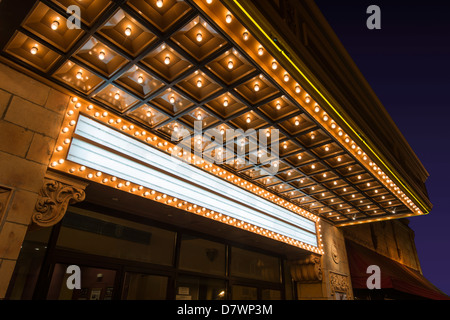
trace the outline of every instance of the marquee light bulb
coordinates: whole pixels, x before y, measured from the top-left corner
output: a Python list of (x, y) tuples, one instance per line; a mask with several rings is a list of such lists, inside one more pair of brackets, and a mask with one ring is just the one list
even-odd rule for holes
[(199, 32), (198, 34), (197, 32), (196, 39), (199, 43), (200, 42), (203, 40), (203, 37), (201, 32)]
[(206, 0), (207, 4), (211, 4), (212, 2), (212, 0)]
[(246, 122), (249, 123), (251, 122), (251, 119), (249, 115), (246, 119)]
[(278, 110), (282, 109), (281, 108), (281, 104), (278, 102), (277, 101), (276, 108)]
[(120, 94), (118, 93), (117, 92), (114, 96), (115, 99), (118, 100), (120, 99)]
[(160, 8), (163, 6), (163, 0), (157, 0), (156, 3), (157, 7)]
[(223, 104), (224, 107), (227, 107), (229, 104), (229, 102), (227, 98), (225, 98)]
[(275, 70), (276, 70), (278, 66), (277, 62), (273, 61), (275, 62), (272, 62), (272, 69)]
[(262, 56), (264, 54), (264, 50), (263, 47), (259, 47), (258, 50), (258, 55)]
[(287, 74), (285, 74), (283, 79), (284, 79), (285, 82), (288, 82), (289, 80), (289, 75)]
[(258, 83), (257, 82), (254, 86), (254, 91), (257, 92), (259, 91), (260, 87)]
[(172, 104), (176, 103), (174, 102), (176, 101), (174, 96), (172, 96), (169, 98), (169, 102)]
[(232, 22), (232, 18), (231, 13), (228, 13), (226, 16), (225, 22), (226, 21), (227, 23), (231, 23)]
[(201, 79), (200, 79), (198, 80), (197, 81), (197, 87), (200, 88), (201, 88), (203, 84)]
[(233, 61), (231, 60), (229, 61), (227, 67), (228, 65), (228, 69), (231, 69), (229, 70), (233, 69), (234, 65)]
[(199, 113), (197, 115), (197, 120), (202, 120), (202, 115), (203, 114)]
[(82, 79), (82, 73), (80, 70), (78, 73), (77, 71), (76, 78), (78, 79)]
[(127, 27), (125, 30), (125, 34), (126, 36), (130, 36), (132, 32), (131, 27)]
[(100, 55), (98, 56), (100, 60), (104, 60), (106, 55), (104, 51), (102, 51), (98, 54)]
[(305, 98), (305, 102), (308, 103), (310, 103), (311, 100), (309, 96), (306, 96)]
[(51, 27), (52, 30), (57, 30), (59, 26), (59, 22), (55, 20), (55, 21), (52, 22)]
[(170, 57), (168, 56), (166, 56), (164, 60), (164, 63), (167, 65), (171, 64), (170, 63)]
[(244, 41), (247, 41), (249, 36), (248, 32), (246, 31), (243, 33), (243, 37)]
[(297, 94), (301, 92), (301, 89), (299, 85), (298, 84), (295, 88), (295, 91)]
[(33, 46), (35, 47), (32, 47), (30, 51), (32, 55), (33, 53), (33, 55), (37, 54), (38, 50), (37, 46)]
[(138, 81), (139, 84), (142, 84), (144, 82), (144, 78), (141, 76), (139, 76), (137, 81)]

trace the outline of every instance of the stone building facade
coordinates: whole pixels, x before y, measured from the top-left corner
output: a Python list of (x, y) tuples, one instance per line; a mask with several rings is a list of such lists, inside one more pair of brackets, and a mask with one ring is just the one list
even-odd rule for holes
[[(78, 115), (75, 97), (83, 101), (81, 115), (89, 119), (116, 116), (129, 127), (143, 124), (111, 106), (41, 73), (14, 57), (13, 42), (4, 40), (5, 45), (0, 65), (0, 299), (214, 299), (290, 299), (313, 300), (385, 298), (447, 298), (423, 278), (414, 242), (414, 235), (405, 218), (414, 215), (415, 202), (393, 197), (403, 211), (393, 217), (369, 189), (359, 186), (367, 198), (387, 213), (381, 216), (352, 202), (312, 173), (301, 171), (308, 178), (312, 178), (329, 192), (335, 191), (336, 198), (308, 192), (305, 188), (295, 186), (296, 190), (313, 199), (309, 208), (266, 185), (261, 188), (278, 196), (277, 208), (288, 208), (314, 225), (307, 235), (314, 238), (313, 244), (274, 235), (272, 230), (253, 225), (248, 228), (223, 220), (206, 218), (186, 204), (174, 205), (179, 199), (163, 202), (167, 194), (148, 199), (155, 192), (138, 195), (136, 190), (123, 191), (129, 181), (113, 185), (107, 172), (93, 171), (85, 175), (83, 162), (79, 171), (71, 167), (70, 152), (63, 148), (61, 142), (72, 139), (89, 140), (78, 131), (70, 131), (70, 138), (66, 138), (74, 112)], [(331, 79), (349, 77), (357, 83), (361, 76), (355, 73), (347, 57), (342, 66), (333, 64), (325, 46), (333, 47), (337, 42), (312, 1), (304, 1), (293, 11), (291, 1), (267, 1), (258, 7), (250, 1), (244, 4), (244, 10), (231, 1), (217, 1), (218, 13), (226, 7), (247, 26), (243, 35), (253, 34), (277, 60), (287, 63), (286, 52), (310, 73), (319, 88), (328, 88), (335, 102), (346, 106), (345, 113), (383, 153), (383, 157), (407, 183), (426, 207), (431, 205), (424, 194), (426, 171), (407, 144), (399, 143), (391, 149), (392, 138), (399, 135), (395, 126), (368, 87), (348, 89), (342, 82)], [(369, 262), (376, 264), (379, 256), (409, 269), (397, 277), (407, 282), (415, 277), (414, 295), (405, 296), (401, 286), (389, 285), (376, 297), (371, 292), (352, 283), (356, 266), (352, 261), (359, 250), (375, 253)], [(171, 32), (199, 14), (209, 17), (205, 25), (215, 18), (206, 1), (180, 1), (187, 6), (185, 21), (168, 21)], [(64, 269), (71, 264), (81, 264), (83, 273), (91, 277), (83, 283), (85, 290), (73, 292), (61, 285), (67, 277)], [(137, 20), (174, 47), (178, 47), (194, 56), (199, 53), (194, 47), (162, 36), (166, 32), (135, 16)], [(233, 90), (233, 85), (225, 85), (225, 71), (213, 72), (186, 54), (186, 59), (220, 84), (218, 90)], [(107, 1), (109, 6), (105, 12), (97, 8), (104, 22), (120, 9), (133, 16), (135, 1), (130, 1), (130, 6)], [(62, 1), (37, 2), (30, 6), (30, 12), (44, 10), (63, 15)], [(261, 102), (246, 106), (251, 110), (263, 109), (258, 115), (270, 125), (277, 126), (281, 123)], [(259, 18), (260, 28), (276, 32), (273, 26), (278, 24), (282, 37), (272, 35), (272, 45), (248, 19), (253, 16)], [(356, 165), (364, 165), (362, 154), (345, 149), (344, 139), (329, 133), (342, 148), (337, 154), (354, 156)], [(374, 117), (389, 119), (384, 128), (369, 128), (363, 113), (367, 111)], [(252, 53), (248, 58), (276, 82), (278, 76)], [(245, 46), (238, 37), (239, 24), (230, 34), (226, 48)], [(94, 120), (116, 132), (123, 130), (112, 120)], [(83, 21), (83, 31), (97, 32), (102, 24)], [(316, 110), (301, 101), (302, 115), (313, 118)], [(101, 79), (101, 73), (75, 57), (75, 61)], [(99, 32), (98, 38), (118, 50), (119, 45)], [(332, 204), (335, 198), (348, 206), (348, 214)], [(23, 24), (17, 30), (36, 40), (26, 28), (26, 16)], [(406, 168), (419, 168), (415, 177), (402, 171)], [(216, 22), (215, 28), (224, 34), (226, 23)], [(146, 284), (159, 287), (158, 292), (146, 292)], [(160, 80), (172, 89), (183, 84)], [(368, 108), (357, 113), (355, 108), (360, 102)], [(200, 108), (211, 101), (200, 98), (197, 104)], [(220, 119), (220, 109), (206, 109)], [(49, 40), (46, 45), (66, 58)], [(319, 61), (313, 50), (319, 50), (325, 57)], [(368, 178), (370, 182), (382, 186), (383, 180)], [(321, 165), (332, 158), (319, 155)], [(281, 44), (284, 51), (277, 52), (271, 47)], [(302, 88), (309, 92), (315, 91), (305, 82)], [(272, 219), (272, 212), (263, 212), (263, 218)], [(288, 84), (282, 84), (280, 88), (291, 94)], [(394, 285), (397, 274), (393, 273), (388, 277)], [(325, 120), (315, 119), (327, 131)], [(157, 4), (144, 13), (150, 17)], [(179, 78), (190, 77), (191, 73), (181, 72)], [(304, 232), (305, 226), (300, 224), (295, 232)], [(104, 77), (105, 84), (119, 79)], [(58, 153), (66, 152), (67, 159), (58, 158)], [(141, 63), (135, 56), (128, 64)], [(143, 134), (139, 132), (132, 138), (138, 141)], [(336, 54), (343, 55), (342, 49), (334, 47)], [(155, 80), (165, 78), (154, 71)], [(93, 5), (83, 8), (88, 11), (97, 9)], [(277, 13), (271, 16), (267, 13), (275, 8)], [(221, 122), (229, 125), (233, 123), (224, 118)], [(75, 48), (65, 55), (75, 54)], [(353, 178), (342, 174), (349, 182)], [(123, 50), (120, 54), (131, 59)], [(18, 35), (11, 30), (11, 38)], [(133, 159), (131, 154), (122, 159)], [(256, 205), (247, 203), (242, 208)], [(423, 297), (421, 289), (428, 290)], [(294, 222), (282, 221), (290, 226)], [(244, 184), (253, 180), (247, 177)]]

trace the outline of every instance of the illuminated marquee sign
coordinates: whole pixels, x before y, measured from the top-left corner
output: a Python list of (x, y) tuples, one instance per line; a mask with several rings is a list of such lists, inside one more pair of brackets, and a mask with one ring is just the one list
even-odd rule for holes
[(123, 178), (128, 181), (195, 204), (226, 215), (234, 219), (245, 221), (251, 224), (286, 236), (312, 246), (317, 247), (316, 225), (314, 221), (305, 218), (251, 193), (247, 192), (236, 186), (156, 149), (85, 116), (80, 115), (73, 139), (67, 156), (68, 160), (110, 175)]

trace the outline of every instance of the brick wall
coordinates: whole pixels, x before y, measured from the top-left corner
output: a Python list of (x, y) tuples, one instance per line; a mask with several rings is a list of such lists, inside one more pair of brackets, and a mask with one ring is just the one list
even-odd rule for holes
[(50, 160), (69, 99), (68, 95), (64, 94), (9, 67), (0, 63), (0, 299), (4, 298), (26, 232), (31, 220), (31, 216)]

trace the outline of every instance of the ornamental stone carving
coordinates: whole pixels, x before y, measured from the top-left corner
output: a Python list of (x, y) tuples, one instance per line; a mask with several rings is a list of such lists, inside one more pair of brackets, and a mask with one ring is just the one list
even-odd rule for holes
[(352, 299), (351, 294), (352, 294), (350, 289), (349, 277), (346, 275), (330, 271), (329, 274), (329, 278), (331, 290), (331, 295), (336, 297), (337, 299), (339, 295), (341, 300), (344, 293), (345, 299)]
[(298, 282), (309, 283), (318, 282), (322, 281), (322, 274), (321, 257), (314, 255), (310, 255), (303, 259), (295, 261), (291, 263), (291, 275), (293, 279)]
[(87, 185), (86, 183), (70, 178), (51, 172), (47, 172), (43, 185), (40, 190), (38, 199), (32, 217), (32, 221), (39, 226), (46, 227), (52, 226), (58, 223), (64, 216), (68, 206), (84, 200), (85, 198), (85, 194), (84, 190)]
[(336, 244), (333, 240), (333, 243), (331, 247), (331, 252), (332, 260), (335, 262), (333, 263), (339, 264), (339, 258), (338, 249)]

